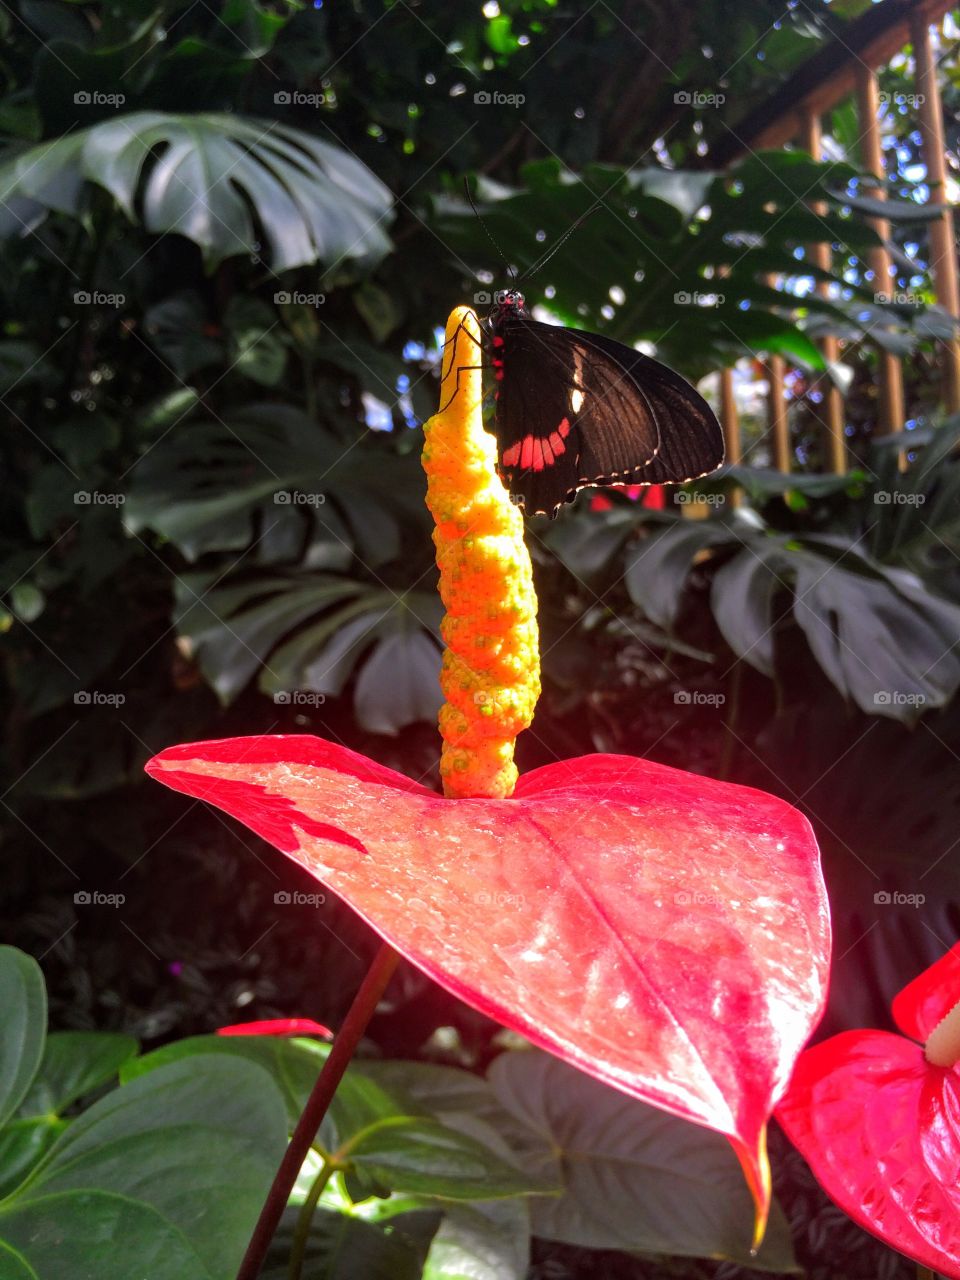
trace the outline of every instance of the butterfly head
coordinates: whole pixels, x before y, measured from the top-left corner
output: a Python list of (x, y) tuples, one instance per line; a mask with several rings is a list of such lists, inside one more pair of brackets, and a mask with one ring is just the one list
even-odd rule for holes
[(501, 314), (520, 313), (524, 311), (525, 300), (523, 294), (515, 289), (498, 290), (494, 296), (496, 308)]

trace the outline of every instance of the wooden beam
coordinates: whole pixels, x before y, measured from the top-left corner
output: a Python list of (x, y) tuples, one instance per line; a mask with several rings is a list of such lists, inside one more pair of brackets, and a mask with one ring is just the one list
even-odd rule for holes
[[(877, 75), (869, 66), (858, 64), (856, 70), (856, 94), (863, 169), (882, 179), (884, 170), (879, 122), (879, 91)], [(903, 430), (904, 404), (902, 370), (898, 357), (878, 345), (877, 349), (880, 373), (878, 415), (878, 432), (884, 434)], [(879, 293), (893, 293), (890, 255), (882, 244), (868, 251), (868, 263), (873, 274), (875, 290)], [(872, 224), (882, 240), (889, 239), (890, 230), (888, 220), (875, 217)], [(873, 193), (881, 200), (886, 198), (886, 192), (878, 186)]]
[[(830, 376), (823, 379), (824, 387), (823, 413), (818, 416), (824, 428), (824, 448), (825, 460), (834, 474), (845, 474), (847, 467), (845, 429), (845, 410), (842, 394)], [(822, 137), (820, 116), (805, 107), (801, 112), (801, 124), (800, 143), (813, 159), (820, 160), (822, 156)], [(812, 263), (824, 270), (831, 270), (832, 255), (829, 243), (822, 242), (806, 247)], [(819, 343), (825, 361), (836, 364), (840, 355), (839, 338), (828, 334)], [(816, 285), (817, 292), (824, 297), (829, 296), (829, 285), (819, 280)], [(823, 211), (823, 202), (814, 202), (812, 208), (818, 213)]]
[[(929, 224), (930, 266), (939, 302), (953, 316), (960, 316), (960, 293), (958, 289), (957, 252), (955, 244), (953, 215), (946, 196), (945, 143), (941, 101), (928, 19), (923, 13), (916, 13), (911, 20), (911, 34), (915, 63), (915, 86), (919, 102), (919, 122), (922, 140), (922, 155), (926, 167), (930, 203), (943, 206), (943, 217)], [(960, 343), (955, 339), (939, 344), (943, 383), (943, 397), (949, 413), (960, 411)]]
[(742, 454), (739, 415), (735, 396), (733, 368), (727, 367), (720, 372), (720, 384), (721, 421), (726, 445), (726, 456), (725, 460), (727, 464), (737, 464), (742, 460)]
[(786, 365), (783, 357), (774, 354), (769, 357), (766, 370), (768, 379), (768, 421), (772, 432), (774, 461), (776, 468), (783, 472), (790, 472), (792, 468), (792, 453), (789, 433), (788, 410), (785, 393), (785, 381)]
[(746, 153), (759, 149), (784, 147), (801, 133), (803, 112), (820, 117), (855, 90), (857, 71), (864, 66), (877, 68), (885, 64), (911, 41), (910, 26), (916, 21), (935, 22), (955, 6), (949, 0), (884, 0), (870, 8), (852, 23), (835, 22), (834, 38), (803, 64), (776, 92), (750, 112), (724, 135), (713, 142), (704, 164), (721, 169)]
[[(729, 465), (740, 463), (742, 459), (742, 452), (739, 416), (735, 394), (733, 369), (725, 366), (720, 373), (720, 419), (725, 441), (725, 462)], [(742, 490), (734, 487), (730, 500), (731, 506), (739, 506), (742, 499)]]

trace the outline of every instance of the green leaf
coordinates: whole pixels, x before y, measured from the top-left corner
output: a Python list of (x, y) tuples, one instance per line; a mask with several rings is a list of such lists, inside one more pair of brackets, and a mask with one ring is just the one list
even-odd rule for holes
[(528, 1205), (522, 1199), (451, 1205), (447, 1207), (432, 1243), (422, 1273), (423, 1280), (524, 1280), (528, 1273), (530, 1257), (530, 1219)]
[[(288, 1126), (292, 1130), (306, 1105), (319, 1073), (329, 1053), (329, 1045), (308, 1038), (261, 1036), (196, 1036), (177, 1041), (127, 1063), (121, 1077), (126, 1081), (175, 1063), (194, 1059), (199, 1055), (213, 1055), (216, 1059), (237, 1058), (257, 1064), (269, 1073), (284, 1099), (287, 1108)], [(367, 1127), (381, 1120), (405, 1113), (405, 1103), (391, 1090), (352, 1065), (341, 1081), (321, 1129), (321, 1142), (330, 1150), (338, 1148)]]
[(226, 311), (224, 322), (231, 339), (231, 363), (236, 370), (253, 381), (269, 387), (277, 386), (283, 379), (287, 355), (279, 320), (271, 309), (257, 299), (238, 295), (231, 299)]
[(443, 701), (439, 683), (442, 651), (424, 630), (404, 629), (395, 631), (383, 638), (363, 666), (359, 676), (355, 696), (355, 708), (359, 722), (372, 733), (396, 734), (401, 727), (418, 721), (435, 722)]
[[(302, 1280), (370, 1280), (421, 1280), (424, 1252), (421, 1243), (404, 1232), (401, 1218), (396, 1225), (389, 1222), (381, 1225), (320, 1207), (315, 1212), (304, 1260)], [(276, 1264), (265, 1267), (261, 1280), (289, 1280), (288, 1258), (293, 1238), (293, 1223), (289, 1218), (278, 1231), (271, 1257), (277, 1259)]]
[(33, 958), (14, 947), (3, 945), (0, 949), (0, 1007), (3, 1011), (3, 1022), (0, 1028), (0, 1126), (14, 1114), (28, 1091), (42, 1060), (46, 1033), (46, 997), (44, 980), (38, 964)]
[(777, 573), (777, 549), (760, 548), (739, 554), (716, 571), (711, 586), (711, 606), (718, 625), (726, 641), (737, 655), (768, 677), (774, 674), (774, 627), (773, 602), (778, 592), (788, 587)]
[(884, 200), (867, 196), (852, 196), (838, 193), (836, 198), (848, 206), (872, 217), (884, 218), (894, 222), (929, 222), (943, 217), (944, 207), (940, 205), (893, 199)]
[(348, 1157), (352, 1166), (392, 1190), (455, 1200), (489, 1199), (549, 1192), (554, 1189), (549, 1178), (529, 1176), (477, 1140), (426, 1116), (396, 1116), (373, 1124), (348, 1143)]
[(578, 513), (577, 518), (568, 518), (549, 529), (545, 537), (547, 545), (570, 572), (579, 579), (590, 579), (597, 575), (613, 570), (620, 560), (618, 553), (636, 527), (636, 517), (634, 511), (613, 509), (600, 521), (590, 513)]
[(202, 1035), (182, 1039), (125, 1062), (121, 1069), (121, 1081), (125, 1084), (167, 1066), (191, 1060), (203, 1055), (241, 1060), (254, 1063), (269, 1073), (284, 1100), (291, 1130), (300, 1115), (329, 1052), (329, 1045), (306, 1038), (283, 1038), (271, 1036), (232, 1036)]
[[(290, 688), (270, 666), (270, 654), (281, 639), (293, 629), (312, 620), (316, 620), (328, 610), (337, 609), (336, 617), (343, 617), (343, 605), (363, 592), (362, 586), (349, 580), (325, 575), (305, 576), (302, 581), (276, 576), (221, 587), (217, 587), (218, 572), (207, 574), (186, 574), (178, 578), (176, 618), (179, 633), (188, 638), (199, 665), (222, 701), (229, 702), (244, 688), (262, 665), (274, 675), (278, 689)], [(366, 610), (375, 604), (364, 602)]]
[(626, 560), (625, 584), (631, 599), (642, 608), (649, 619), (666, 630), (672, 630), (680, 607), (688, 571), (695, 556), (702, 551), (728, 540), (735, 540), (734, 535), (715, 522), (680, 520), (665, 530), (641, 541), (629, 549)]
[(547, 1054), (536, 1051), (507, 1052), (496, 1059), (487, 1075), (500, 1102), (527, 1136), (528, 1161), (535, 1147), (559, 1153), (567, 1182), (562, 1198), (538, 1198), (530, 1202), (534, 1235), (591, 1248), (617, 1248), (645, 1253), (722, 1258), (775, 1271), (796, 1270), (787, 1224), (775, 1206), (765, 1242), (756, 1258), (750, 1255), (754, 1208), (733, 1150), (724, 1138), (628, 1097)]
[(50, 1114), (9, 1120), (0, 1130), (0, 1200), (15, 1191), (45, 1155), (67, 1124)]
[[(80, 1280), (80, 1276), (98, 1280), (128, 1280), (139, 1275), (154, 1280), (229, 1280), (226, 1270), (210, 1271), (198, 1252), (176, 1227), (149, 1205), (131, 1200), (120, 1193), (91, 1190), (79, 1190), (27, 1200), (13, 1208), (0, 1205), (0, 1275), (5, 1280), (20, 1280), (20, 1276), (46, 1280)], [(5, 1270), (11, 1251), (18, 1269)]]
[(135, 533), (147, 527), (172, 540), (191, 561), (210, 551), (244, 551), (258, 535), (257, 558), (260, 563), (289, 563), (305, 558), (311, 568), (346, 568), (354, 549), (373, 570), (392, 559), (400, 550), (400, 520), (427, 523), (422, 497), (426, 485), (416, 456), (400, 457), (388, 441), (364, 439), (347, 448), (296, 407), (277, 404), (254, 404), (228, 414), (223, 421), (177, 422), (138, 463), (123, 511), (125, 526)]
[[(18, 1246), (32, 1266), (38, 1257), (49, 1275), (76, 1274), (74, 1260), (96, 1246), (94, 1226), (102, 1233), (105, 1221), (131, 1219), (122, 1247), (112, 1238), (117, 1257), (103, 1252), (104, 1269), (89, 1274), (127, 1280), (134, 1274), (169, 1275), (169, 1270), (153, 1269), (144, 1259), (159, 1258), (166, 1246), (181, 1260), (185, 1276), (232, 1280), (286, 1143), (286, 1122), (282, 1099), (265, 1071), (249, 1062), (205, 1059), (172, 1063), (111, 1092), (70, 1124), (26, 1183), (0, 1205), (0, 1237)], [(133, 1243), (140, 1244), (141, 1256), (133, 1262)], [(37, 1231), (43, 1219), (57, 1228)]]
[(137, 1040), (120, 1033), (78, 1031), (54, 1033), (48, 1036), (39, 1070), (19, 1109), (19, 1116), (28, 1117), (49, 1114), (61, 1115), (73, 1102), (95, 1089), (116, 1079), (121, 1067), (138, 1052)]
[(222, 363), (224, 358), (224, 345), (218, 338), (210, 336), (204, 306), (198, 294), (193, 291), (185, 291), (174, 295), (149, 308), (143, 316), (143, 331), (148, 340), (180, 380), (186, 380), (199, 370)]
[(884, 569), (848, 552), (831, 564), (829, 557), (804, 551), (789, 552), (788, 566), (795, 572), (794, 615), (820, 665), (837, 688), (863, 711), (913, 724), (926, 710), (946, 705), (960, 687), (960, 661), (955, 642), (960, 631), (960, 607), (933, 594), (917, 577), (902, 570)]
[[(145, 111), (120, 115), (25, 151), (0, 166), (0, 183), (8, 202), (17, 201), (78, 216), (83, 183), (93, 182), (109, 191), (132, 222), (142, 216), (145, 229), (154, 234), (179, 233), (199, 244), (210, 267), (230, 256), (262, 254), (258, 228), (262, 229), (275, 273), (320, 261), (382, 257), (390, 246), (383, 228), (393, 201), (386, 187), (358, 160), (338, 147), (276, 121), (263, 121), (225, 114), (171, 114)], [(22, 226), (22, 215), (0, 222), (0, 234), (9, 234)]]

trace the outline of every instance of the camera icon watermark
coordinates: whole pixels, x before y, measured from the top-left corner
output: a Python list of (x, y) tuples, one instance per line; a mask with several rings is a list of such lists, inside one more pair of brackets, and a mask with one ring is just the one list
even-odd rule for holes
[(704, 506), (717, 508), (725, 504), (726, 496), (721, 493), (699, 493), (686, 491), (681, 489), (674, 492), (672, 496), (674, 503), (683, 506)]
[(677, 291), (673, 296), (674, 304), (678, 306), (689, 306), (712, 307), (723, 306), (725, 302), (725, 295), (718, 293), (706, 293), (682, 291)]
[(274, 693), (273, 698), (274, 705), (307, 706), (316, 708), (323, 705), (326, 700), (326, 695), (319, 692), (299, 690), (279, 691)]
[(876, 706), (906, 706), (919, 707), (925, 705), (927, 699), (925, 695), (917, 693), (908, 693), (896, 690), (880, 690), (875, 692), (873, 700)]
[(726, 695), (722, 693), (710, 693), (699, 690), (679, 690), (674, 693), (673, 697), (674, 705), (722, 707), (726, 701)]
[(897, 891), (881, 891), (874, 892), (873, 899), (875, 905), (881, 905), (912, 906), (917, 909), (925, 903), (927, 897), (923, 894), (909, 894)]
[(120, 493), (108, 493), (101, 491), (76, 491), (73, 496), (73, 504), (79, 506), (122, 506), (126, 500), (125, 495)]
[(893, 305), (903, 307), (921, 307), (925, 305), (925, 298), (920, 294), (912, 292), (903, 292), (899, 291), (893, 292), (880, 291), (874, 294), (874, 302), (879, 305)]
[(920, 506), (926, 503), (926, 495), (922, 493), (911, 493), (898, 490), (891, 491), (879, 490), (873, 494), (874, 504), (879, 505), (910, 506)]
[(105, 893), (98, 890), (90, 891), (80, 890), (73, 893), (73, 901), (75, 905), (83, 906), (90, 905), (103, 905), (117, 907), (122, 906), (126, 900), (126, 896), (121, 893)]
[(476, 105), (486, 105), (520, 107), (526, 102), (525, 94), (513, 93), (505, 93), (501, 91), (491, 91), (481, 90), (474, 93), (473, 100)]
[(481, 890), (474, 895), (474, 899), (477, 904), (483, 906), (492, 906), (505, 909), (516, 909), (523, 908), (526, 904), (526, 899), (523, 894), (501, 891), (491, 891)]
[(126, 701), (126, 696), (119, 693), (109, 693), (98, 691), (81, 690), (74, 693), (73, 700), (74, 705), (81, 706), (105, 706), (117, 708), (124, 705)]
[(326, 901), (326, 896), (321, 893), (307, 893), (297, 890), (290, 891), (286, 890), (274, 892), (273, 899), (275, 905), (311, 906), (315, 908), (323, 906)]
[(300, 491), (279, 490), (273, 494), (274, 505), (311, 506), (319, 506), (325, 504), (327, 496), (323, 493), (307, 493)]
[(323, 293), (309, 293), (295, 290), (293, 291), (279, 291), (274, 293), (273, 298), (274, 304), (280, 306), (293, 305), (319, 307), (325, 304), (326, 299)]
[(323, 106), (328, 100), (326, 93), (309, 93), (294, 89), (295, 90), (280, 90), (275, 92), (273, 96), (274, 104), (280, 106), (309, 106), (315, 108)]
[(722, 106), (726, 100), (726, 95), (714, 92), (705, 92), (698, 90), (677, 90), (673, 96), (674, 104), (699, 108)]
[(926, 96), (922, 94), (880, 91), (878, 95), (879, 104), (905, 109), (909, 108), (914, 109), (925, 104)]
[(707, 906), (714, 907), (724, 905), (724, 900), (715, 894), (697, 890), (679, 890), (673, 896), (674, 903), (679, 906)]
[(80, 290), (73, 293), (73, 303), (77, 306), (93, 306), (118, 308), (124, 306), (126, 301), (126, 295), (118, 292), (105, 292), (97, 290), (91, 291)]
[(126, 101), (126, 96), (121, 93), (106, 93), (96, 90), (79, 90), (74, 93), (73, 98), (74, 105), (83, 106), (107, 106), (115, 108), (122, 107)]

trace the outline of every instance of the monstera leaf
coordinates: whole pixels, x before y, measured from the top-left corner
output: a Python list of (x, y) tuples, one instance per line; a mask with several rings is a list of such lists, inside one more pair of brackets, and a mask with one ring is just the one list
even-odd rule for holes
[(876, 561), (849, 537), (777, 534), (766, 528), (756, 514), (747, 510), (727, 519), (694, 523), (682, 521), (631, 548), (627, 558), (626, 584), (632, 599), (658, 624), (669, 629), (676, 620), (686, 576), (695, 562), (721, 562), (712, 574), (711, 603), (716, 623), (733, 652), (769, 677), (775, 673), (775, 633), (785, 614), (776, 601), (789, 601), (789, 614), (804, 634), (814, 657), (837, 690), (864, 711), (912, 723), (926, 710), (946, 705), (960, 686), (960, 658), (956, 651), (956, 637), (960, 631), (960, 607), (932, 593), (917, 574)]
[(390, 247), (383, 225), (390, 215), (391, 193), (362, 163), (338, 147), (282, 123), (218, 114), (173, 114), (145, 111), (124, 115), (22, 151), (0, 165), (0, 234), (16, 233), (34, 224), (50, 209), (75, 216), (81, 212), (84, 186), (88, 181), (106, 189), (133, 222), (141, 221), (148, 233), (178, 233), (196, 242), (211, 268), (229, 256), (257, 254), (268, 258), (274, 271), (349, 257), (381, 257)]
[(179, 422), (138, 463), (124, 507), (124, 523), (133, 533), (149, 528), (173, 542), (190, 561), (213, 551), (242, 551), (256, 539), (255, 560), (268, 565), (302, 560), (312, 568), (345, 568), (354, 553), (373, 570), (398, 555), (402, 528), (419, 517), (426, 528), (426, 513), (421, 498), (426, 484), (415, 455), (397, 455), (390, 442), (372, 438), (348, 444), (319, 429), (316, 422), (296, 408), (277, 404), (255, 404), (215, 422)]
[(210, 683), (224, 702), (230, 702), (259, 671), (260, 690), (272, 695), (278, 707), (316, 707), (329, 695), (339, 695), (356, 668), (363, 661), (354, 691), (355, 712), (361, 724), (370, 731), (392, 734), (408, 723), (435, 719), (442, 701), (439, 686), (440, 653), (437, 638), (441, 609), (434, 593), (412, 591), (401, 595), (336, 574), (282, 575), (221, 583), (219, 572), (182, 575), (177, 582), (177, 625)]

